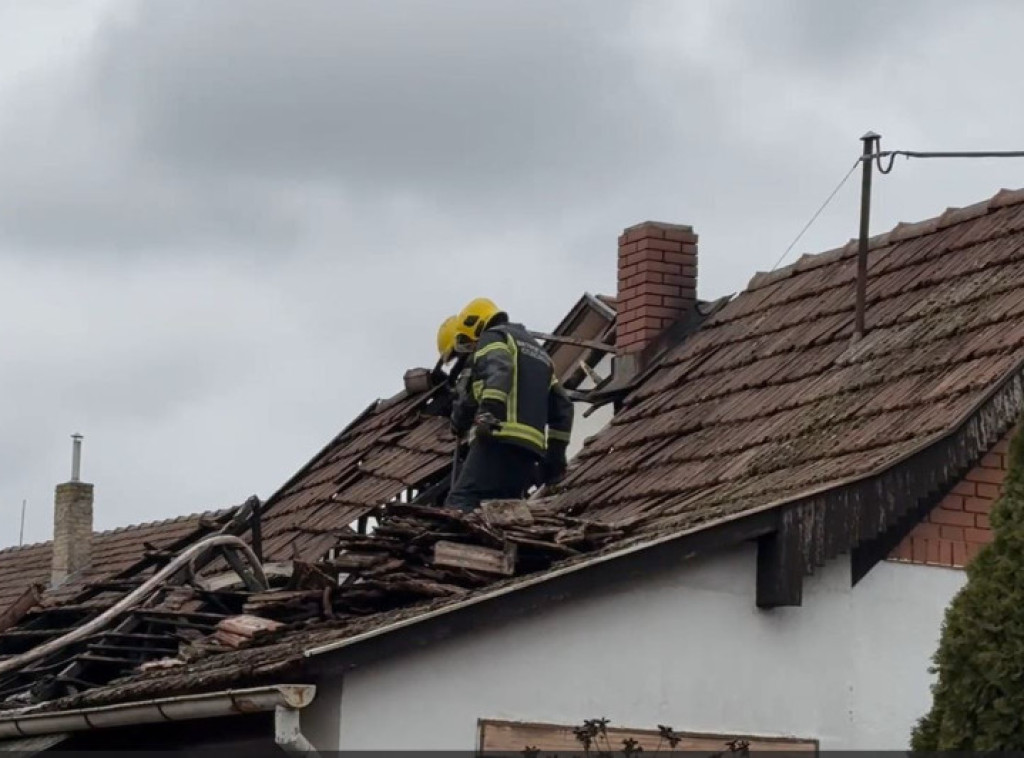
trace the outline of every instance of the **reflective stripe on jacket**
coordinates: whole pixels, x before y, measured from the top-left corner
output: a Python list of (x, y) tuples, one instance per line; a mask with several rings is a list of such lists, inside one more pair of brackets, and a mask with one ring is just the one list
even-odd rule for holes
[(501, 422), (501, 428), (493, 433), (494, 438), (522, 446), (542, 456), (546, 453), (550, 441), (568, 445), (572, 429), (574, 409), (571, 401), (554, 375), (550, 357), (521, 324), (504, 323), (487, 329), (482, 333), (470, 362), (470, 394), (457, 399), (452, 418), (457, 426), (468, 427), (477, 411), (488, 412)]

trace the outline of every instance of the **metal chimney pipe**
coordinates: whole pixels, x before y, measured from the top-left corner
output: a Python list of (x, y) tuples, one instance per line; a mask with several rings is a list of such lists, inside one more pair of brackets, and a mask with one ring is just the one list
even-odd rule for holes
[(80, 434), (76, 433), (72, 435), (73, 445), (73, 453), (71, 481), (76, 482), (80, 481), (81, 453), (81, 442), (84, 437)]

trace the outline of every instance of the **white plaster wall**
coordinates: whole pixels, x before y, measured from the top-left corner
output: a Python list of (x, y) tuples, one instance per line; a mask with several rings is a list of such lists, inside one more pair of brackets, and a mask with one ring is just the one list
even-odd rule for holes
[[(729, 552), (620, 589), (604, 588), (497, 629), (486, 629), (348, 673), (344, 679), (338, 748), (344, 749), (475, 749), (478, 717), (577, 724), (586, 718), (607, 717), (616, 725), (648, 729), (664, 723), (680, 730), (818, 738), (823, 749), (906, 749), (912, 725), (930, 704), (928, 665), (937, 642), (944, 609), (965, 578), (962, 571), (882, 562), (855, 588), (850, 589), (848, 561), (836, 561), (806, 581), (803, 607), (760, 611), (754, 606), (754, 549)], [(312, 725), (319, 735), (337, 728)]]
[(319, 681), (314, 699), (300, 714), (300, 727), (302, 732), (318, 751), (329, 752), (337, 749), (340, 729), (341, 704), (343, 695), (343, 682), (339, 679), (332, 681)]
[[(573, 431), (567, 453), (570, 460), (580, 451), (586, 438), (595, 435), (608, 424), (615, 412), (612, 404), (605, 405), (586, 418), (582, 415), (591, 407), (588, 403), (578, 402), (573, 405), (575, 409)], [(595, 366), (595, 372), (602, 377), (610, 376), (612, 369), (611, 357), (607, 355)], [(594, 388), (594, 382), (587, 376), (577, 388), (582, 391)]]

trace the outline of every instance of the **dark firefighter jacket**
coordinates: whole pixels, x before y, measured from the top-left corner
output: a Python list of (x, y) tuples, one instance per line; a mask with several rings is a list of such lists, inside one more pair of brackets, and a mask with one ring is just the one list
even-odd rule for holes
[(467, 367), (468, 383), (457, 395), (452, 414), (453, 425), (461, 432), (468, 430), (478, 412), (490, 412), (502, 425), (491, 434), (494, 438), (527, 448), (542, 457), (546, 455), (549, 440), (563, 450), (569, 441), (573, 423), (574, 406), (554, 375), (552, 363), (548, 355), (521, 324), (504, 323), (488, 328), (482, 333)]

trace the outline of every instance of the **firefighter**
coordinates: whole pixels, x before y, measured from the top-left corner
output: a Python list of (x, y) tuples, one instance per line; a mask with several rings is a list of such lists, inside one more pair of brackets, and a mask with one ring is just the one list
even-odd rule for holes
[(562, 478), (567, 467), (566, 452), (573, 424), (573, 404), (555, 377), (550, 357), (521, 324), (510, 323), (507, 315), (487, 298), (477, 298), (469, 303), (457, 317), (454, 352), (468, 357), (458, 381), (451, 419), (453, 432), (460, 438), (469, 433), (469, 452), (445, 505), (470, 512), (483, 500), (524, 498), (531, 486), (539, 483), (554, 484)]
[(457, 330), (458, 316), (453, 315), (446, 318), (439, 328), (437, 335), (437, 347), (441, 360), (441, 364), (447, 364), (454, 355)]

